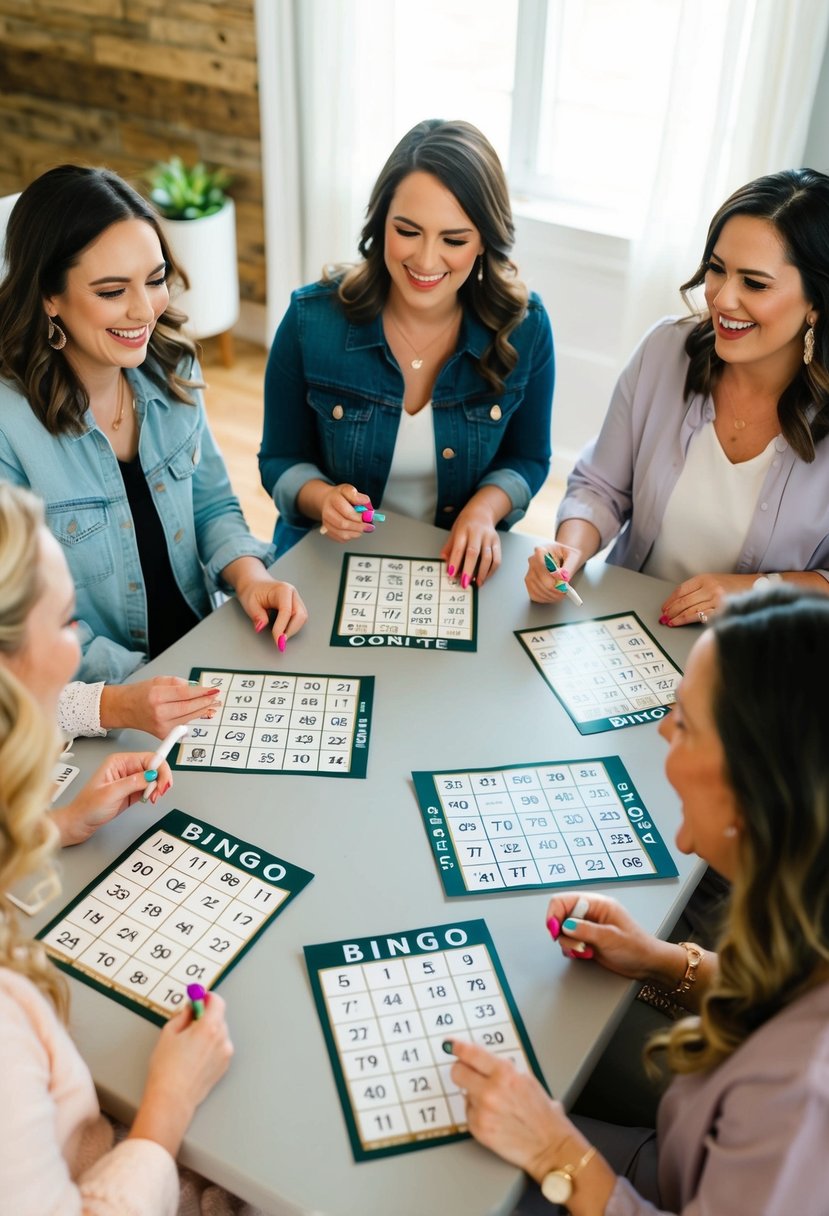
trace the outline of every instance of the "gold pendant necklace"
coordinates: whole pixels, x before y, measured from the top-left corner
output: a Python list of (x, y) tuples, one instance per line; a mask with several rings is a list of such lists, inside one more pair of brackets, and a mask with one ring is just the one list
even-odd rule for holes
[(415, 357), (411, 360), (410, 365), (413, 370), (418, 371), (423, 367), (423, 354), (431, 348), (440, 338), (445, 336), (457, 321), (460, 314), (455, 313), (447, 326), (442, 329), (429, 343), (418, 351), (392, 314), (387, 309), (384, 315), (391, 323), (413, 352)]
[[(118, 399), (118, 407), (116, 416), (112, 423), (112, 430), (118, 431), (122, 423), (125, 405), (125, 398), (127, 395), (127, 388), (125, 378), (123, 374), (119, 374)], [(134, 412), (135, 406), (135, 400), (132, 396), (131, 404)]]

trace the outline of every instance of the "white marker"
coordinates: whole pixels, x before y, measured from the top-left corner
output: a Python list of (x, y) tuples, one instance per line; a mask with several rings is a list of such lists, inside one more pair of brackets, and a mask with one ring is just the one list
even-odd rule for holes
[[(157, 771), (159, 764), (163, 762), (175, 744), (184, 738), (189, 732), (189, 725), (181, 724), (173, 728), (161, 743), (156, 751), (152, 756), (147, 771)], [(145, 804), (157, 787), (157, 781), (153, 778), (148, 785), (142, 796), (141, 801)]]
[(574, 907), (569, 914), (569, 918), (579, 919), (583, 919), (589, 910), (589, 901), (584, 896), (580, 896), (577, 901)]
[[(556, 585), (556, 590), (565, 594), (578, 606), (583, 605), (583, 600), (569, 583), (561, 579)], [(550, 553), (545, 553), (544, 558), (545, 566), (550, 573), (559, 574), (560, 568), (555, 559)]]

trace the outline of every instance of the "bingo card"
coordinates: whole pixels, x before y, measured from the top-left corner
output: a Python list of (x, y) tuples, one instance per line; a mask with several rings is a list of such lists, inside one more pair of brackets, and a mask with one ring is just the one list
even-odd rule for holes
[(675, 698), (675, 689), (682, 674), (633, 612), (581, 622), (514, 631), (582, 735), (587, 735), (658, 720), (664, 717)]
[(306, 962), (356, 1161), (365, 1161), (468, 1137), (464, 1098), (449, 1076), (454, 1059), (441, 1046), (449, 1035), (471, 1040), (512, 1061), (519, 1070), (531, 1070), (545, 1083), (484, 920), (473, 920), (394, 934), (304, 947)]
[(345, 553), (331, 642), (331, 646), (395, 646), (422, 649), (475, 651), (477, 647), (477, 587), (472, 584), (464, 589), (458, 580), (449, 578), (444, 560)]
[(180, 743), (171, 767), (175, 769), (204, 769), (261, 773), (287, 773), (337, 777), (365, 778), (366, 774), (375, 677), (241, 671), (193, 668), (190, 678), (206, 686), (220, 688), (222, 705), (215, 719), (194, 721), (185, 740)]
[(65, 971), (160, 1025), (186, 1004), (186, 985), (195, 982), (214, 989), (280, 912), (312, 880), (313, 874), (176, 809), (147, 830), (38, 934), (54, 961)]
[(416, 793), (446, 895), (465, 896), (496, 891), (571, 886), (585, 882), (674, 877), (678, 874), (668, 850), (618, 755), (592, 759), (450, 772), (412, 772)]

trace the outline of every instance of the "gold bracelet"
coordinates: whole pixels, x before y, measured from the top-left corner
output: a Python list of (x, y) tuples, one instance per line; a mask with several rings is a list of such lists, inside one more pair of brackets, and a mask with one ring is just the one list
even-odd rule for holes
[(550, 1203), (566, 1204), (573, 1192), (573, 1181), (575, 1177), (588, 1163), (596, 1153), (596, 1148), (592, 1145), (575, 1165), (568, 1164), (551, 1171), (545, 1175), (540, 1184), (541, 1193)]
[(686, 950), (687, 960), (685, 972), (676, 987), (668, 995), (681, 997), (688, 994), (696, 982), (698, 969), (705, 953), (703, 949), (694, 943), (688, 942), (677, 943)]

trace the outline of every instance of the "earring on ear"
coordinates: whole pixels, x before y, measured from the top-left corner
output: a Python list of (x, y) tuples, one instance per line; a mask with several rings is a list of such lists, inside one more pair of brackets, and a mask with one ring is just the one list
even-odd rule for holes
[(803, 362), (806, 366), (810, 365), (814, 356), (815, 339), (814, 322), (810, 322), (809, 327), (804, 335)]
[(50, 317), (47, 338), (49, 345), (55, 350), (60, 350), (65, 347), (67, 339), (65, 333), (57, 323)]
[(479, 256), (479, 261), (477, 273), (477, 280), (479, 284), (483, 282), (484, 276), (484, 255), (482, 252)]
[(732, 824), (725, 828), (723, 832), (724, 837), (731, 839), (736, 837), (738, 835), (738, 831), (737, 826)]

